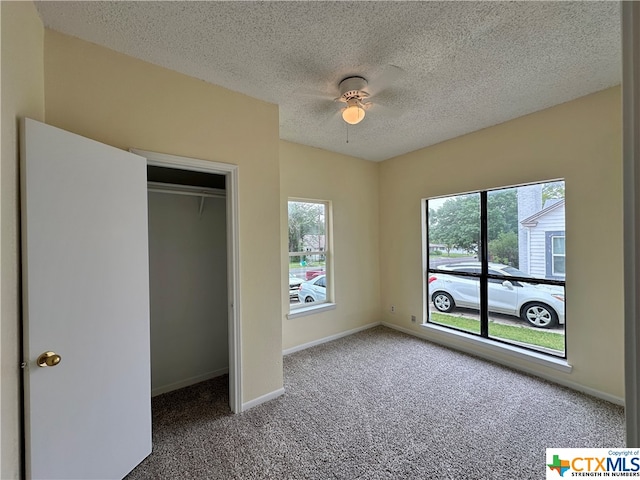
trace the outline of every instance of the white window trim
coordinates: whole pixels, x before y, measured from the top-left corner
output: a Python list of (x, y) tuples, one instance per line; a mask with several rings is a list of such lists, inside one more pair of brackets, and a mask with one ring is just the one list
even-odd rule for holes
[[(566, 259), (566, 253), (559, 254), (554, 252), (555, 248), (554, 247), (554, 238), (562, 238), (565, 243), (567, 238), (563, 235), (551, 235), (551, 261), (552, 275), (560, 277), (567, 275), (565, 272), (557, 272), (555, 268), (555, 261), (554, 261), (556, 257), (561, 257)], [(565, 247), (566, 249), (566, 242)]]
[[(289, 313), (286, 315), (287, 319), (293, 319), (319, 313), (337, 308), (334, 299), (333, 253), (333, 206), (330, 200), (313, 199), (296, 197), (291, 197), (287, 199), (287, 207), (290, 202), (297, 202), (312, 203), (324, 205), (325, 211), (325, 239), (324, 250), (296, 252), (288, 252), (288, 245), (287, 248), (287, 273), (289, 273), (289, 260), (292, 256), (315, 255), (323, 255), (325, 258), (324, 274), (326, 278), (326, 299), (322, 302), (315, 302), (310, 305), (289, 303)], [(288, 226), (288, 214), (287, 216), (287, 228)]]
[(293, 319), (315, 314), (330, 310), (336, 309), (336, 304), (332, 302), (322, 302), (324, 303), (314, 304), (309, 306), (297, 307), (295, 309), (291, 309), (289, 313), (286, 315), (287, 319)]
[[(513, 359), (525, 360), (530, 363), (554, 369), (562, 372), (569, 373), (572, 371), (572, 367), (566, 359), (521, 348), (515, 345), (496, 341), (431, 323), (424, 323), (420, 326), (428, 331), (437, 332), (439, 336), (457, 342), (462, 342), (465, 347), (469, 347), (467, 351), (477, 355), (479, 354), (477, 347), (483, 348), (483, 350), (502, 354)], [(438, 340), (430, 336), (430, 340), (438, 342)], [(496, 358), (484, 356), (493, 360)], [(452, 346), (448, 342), (447, 346)]]

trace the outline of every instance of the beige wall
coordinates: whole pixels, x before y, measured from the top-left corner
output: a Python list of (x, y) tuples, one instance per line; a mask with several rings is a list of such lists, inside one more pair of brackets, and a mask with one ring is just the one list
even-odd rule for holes
[[(0, 212), (2, 225), (0, 240), (0, 347), (2, 381), (0, 387), (0, 478), (16, 478), (20, 467), (19, 346), (18, 169), (17, 118), (23, 116), (43, 120), (46, 94), (46, 122), (124, 149), (132, 147), (240, 165), (240, 237), (244, 392), (243, 403), (282, 387), (282, 350), (381, 320), (423, 333), (421, 327), (410, 324), (409, 315), (424, 315), (421, 245), (421, 198), (561, 177), (567, 181), (567, 318), (568, 358), (574, 369), (570, 375), (539, 367), (546, 376), (585, 386), (616, 398), (623, 397), (622, 227), (620, 90), (614, 88), (378, 164), (278, 140), (277, 107), (55, 32), (45, 31), (31, 2), (1, 2), (2, 127)], [(279, 270), (286, 279), (286, 198), (303, 197), (333, 200), (337, 309), (292, 320), (286, 320), (287, 290), (272, 279)], [(392, 303), (398, 308), (393, 316), (387, 309)]]
[(1, 351), (0, 414), (1, 433), (0, 442), (0, 479), (18, 478), (20, 470), (21, 435), (20, 428), (20, 342), (19, 338), (20, 320), (19, 234), (18, 119), (25, 116), (40, 120), (44, 120), (43, 41), (44, 29), (32, 2), (2, 2), (0, 6), (1, 26), (1, 116), (0, 217), (2, 227), (0, 241), (0, 263), (1, 267), (0, 286), (0, 347)]
[(374, 322), (380, 321), (379, 278), (379, 246), (378, 242), (379, 222), (379, 193), (378, 186), (379, 164), (302, 145), (280, 141), (280, 172), (282, 220), (281, 241), (283, 256), (283, 278), (287, 278), (288, 266), (287, 199), (291, 197), (326, 200), (332, 201), (334, 236), (334, 273), (336, 309), (287, 320), (288, 288), (284, 287), (282, 297), (285, 307), (283, 313), (283, 348), (290, 348)]
[(243, 403), (282, 388), (281, 328), (282, 306), (280, 301), (281, 287), (274, 279), (281, 266), (280, 237), (280, 202), (278, 146), (278, 107), (135, 59), (75, 38), (47, 30), (45, 34), (45, 94), (47, 123), (123, 149), (136, 148), (239, 165), (239, 211), (241, 322), (243, 346)]
[[(421, 199), (436, 196), (563, 177), (566, 181), (567, 276), (566, 299), (567, 357), (574, 370), (569, 375), (540, 366), (538, 371), (548, 377), (583, 386), (619, 399), (624, 396), (623, 367), (623, 302), (621, 118), (620, 89), (616, 87), (530, 115), (386, 161), (381, 164), (380, 187), (381, 221), (381, 290), (384, 320), (424, 334), (426, 329), (409, 323), (411, 314), (424, 318), (421, 222)], [(397, 305), (397, 314), (390, 314), (388, 306)], [(527, 362), (513, 360), (514, 364), (529, 367)], [(431, 332), (431, 337), (444, 339)]]

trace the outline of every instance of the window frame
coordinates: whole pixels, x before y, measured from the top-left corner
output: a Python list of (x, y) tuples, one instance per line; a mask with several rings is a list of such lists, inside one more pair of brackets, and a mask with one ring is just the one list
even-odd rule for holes
[[(505, 277), (514, 284), (521, 282), (560, 286), (564, 288), (566, 297), (566, 276), (549, 278), (527, 277), (496, 275), (489, 272), (488, 226), (488, 193), (533, 185), (544, 184), (562, 180), (558, 179), (512, 186), (473, 191), (436, 197), (430, 197), (423, 200), (423, 209), (424, 215), (423, 222), (424, 235), (423, 244), (423, 255), (426, 255), (425, 283), (423, 291), (426, 316), (425, 325), (432, 326), (480, 338), (485, 341), (510, 349), (518, 349), (556, 359), (567, 360), (566, 317), (566, 301), (564, 316), (565, 320), (564, 347), (562, 356), (531, 347), (489, 335), (489, 315), (488, 304), (489, 294), (488, 287), (491, 280), (505, 281)], [(480, 264), (480, 273), (471, 273), (453, 270), (446, 270), (446, 275), (477, 279), (480, 283), (479, 301), (480, 329), (479, 333), (431, 321), (431, 315), (429, 289), (429, 275), (443, 273), (443, 269), (431, 268), (429, 256), (429, 201), (436, 200), (446, 197), (454, 197), (472, 194), (480, 194), (480, 238), (477, 260)], [(566, 229), (561, 232), (555, 232), (556, 236), (566, 237)], [(547, 258), (551, 250), (545, 248)], [(545, 236), (548, 242), (550, 231)]]
[[(546, 266), (546, 272), (549, 277), (555, 279), (562, 279), (566, 277), (566, 236), (565, 231), (547, 231), (545, 234), (545, 252), (546, 256), (545, 260)], [(556, 272), (555, 265), (555, 257), (562, 257), (565, 261), (565, 272), (563, 273)], [(560, 254), (554, 253), (554, 238), (563, 238), (563, 245), (564, 253)]]
[[(318, 246), (318, 250), (307, 250), (290, 252), (287, 244), (287, 273), (290, 274), (291, 257), (300, 257), (314, 255), (323, 256), (325, 262), (323, 275), (325, 276), (325, 300), (307, 304), (303, 303), (293, 304), (289, 301), (289, 306), (287, 318), (291, 319), (335, 308), (334, 296), (333, 265), (333, 237), (332, 202), (328, 200), (303, 198), (297, 197), (289, 197), (287, 200), (287, 231), (290, 223), (289, 216), (289, 205), (291, 202), (321, 205), (324, 207), (324, 248)], [(303, 282), (308, 280), (303, 279)]]

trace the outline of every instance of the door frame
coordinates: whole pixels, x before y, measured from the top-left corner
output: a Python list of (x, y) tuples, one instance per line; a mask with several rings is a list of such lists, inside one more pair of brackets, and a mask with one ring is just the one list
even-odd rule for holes
[(242, 346), (240, 300), (239, 235), (238, 212), (238, 165), (223, 163), (142, 150), (132, 148), (130, 151), (147, 159), (147, 165), (221, 175), (225, 175), (226, 187), (227, 272), (228, 304), (228, 334), (229, 356), (229, 404), (233, 413), (242, 413)]
[(625, 317), (624, 322), (626, 442), (627, 447), (640, 447), (640, 369), (638, 365), (640, 358), (640, 297), (637, 293), (637, 289), (640, 284), (640, 214), (640, 135), (637, 130), (640, 123), (640, 50), (638, 43), (640, 36), (640, 6), (635, 2), (623, 1), (621, 10), (622, 24), (622, 67), (623, 153), (623, 181), (624, 257), (624, 291)]

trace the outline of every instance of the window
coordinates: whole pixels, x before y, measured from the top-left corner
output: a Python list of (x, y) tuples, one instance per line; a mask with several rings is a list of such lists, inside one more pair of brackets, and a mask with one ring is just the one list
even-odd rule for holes
[(428, 322), (493, 340), (565, 358), (565, 242), (564, 181), (552, 181), (543, 183), (463, 194), (426, 200), (427, 221), (425, 251), (429, 259), (427, 272)]
[(330, 202), (311, 200), (296, 200), (288, 201), (289, 300), (291, 310), (329, 302), (330, 294), (329, 284), (330, 280), (329, 270), (331, 250), (330, 225)]
[(564, 278), (565, 274), (565, 238), (563, 230), (556, 232), (547, 232), (546, 241), (546, 245), (547, 275), (552, 278)]

